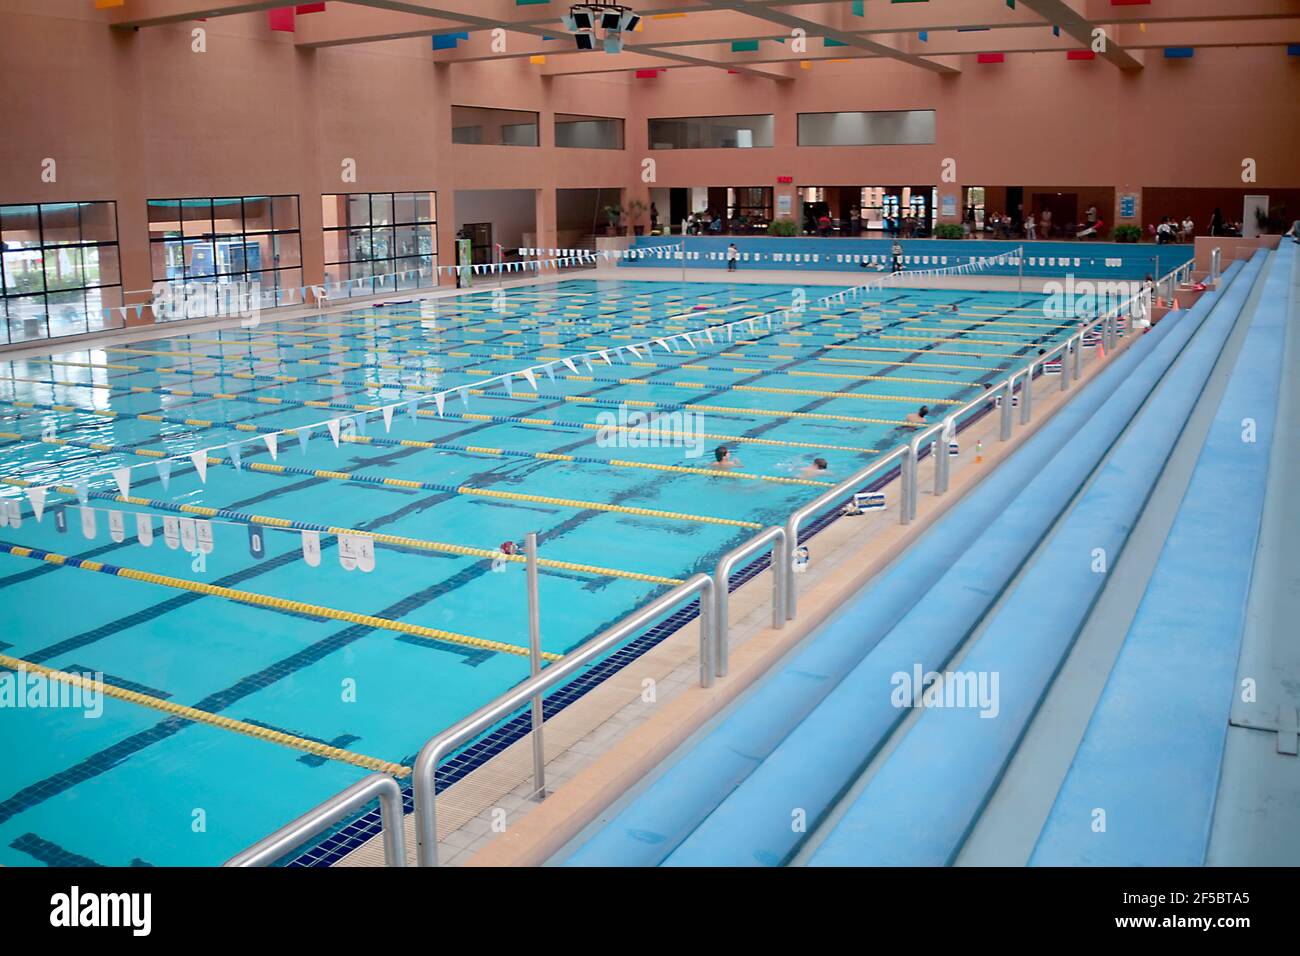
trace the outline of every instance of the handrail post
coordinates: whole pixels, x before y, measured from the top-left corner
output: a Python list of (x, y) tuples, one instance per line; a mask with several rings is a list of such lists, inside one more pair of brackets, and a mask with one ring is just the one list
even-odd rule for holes
[(921, 435), (917, 435), (912, 440), (909, 446), (910, 451), (909, 455), (911, 466), (909, 473), (907, 502), (909, 523), (916, 518), (918, 510), (919, 494), (919, 465), (921, 441)]
[(1031, 360), (1025, 372), (1025, 379), (1021, 389), (1021, 426), (1027, 425), (1031, 422), (1032, 408), (1034, 373), (1035, 362)]
[(907, 451), (900, 462), (899, 486), (899, 519), (901, 524), (909, 524), (911, 519), (910, 504), (910, 493), (912, 485), (912, 477), (916, 470), (917, 466), (915, 453), (909, 444)]
[(1074, 363), (1073, 378), (1076, 383), (1081, 379), (1083, 370), (1083, 334), (1081, 331), (1074, 341)]
[(786, 528), (779, 526), (772, 526), (726, 554), (719, 560), (713, 580), (713, 604), (712, 627), (715, 643), (714, 657), (716, 677), (726, 677), (729, 670), (730, 621), (729, 617), (730, 577), (737, 564), (762, 550), (767, 544), (771, 544), (770, 568), (773, 576), (772, 609), (772, 628), (781, 629), (788, 618), (787, 603), (790, 588), (787, 579), (792, 573), (793, 549), (788, 546)]
[(1067, 338), (1060, 355), (1060, 391), (1066, 391), (1070, 386), (1070, 342)]
[(951, 415), (945, 422), (935, 445), (936, 451), (934, 493), (937, 497), (948, 492), (951, 472), (949, 443), (956, 438), (956, 415)]
[[(535, 532), (530, 532), (525, 535), (528, 611), (528, 622), (530, 649), (530, 676), (537, 677), (542, 669), (537, 545), (537, 536)], [(543, 733), (544, 719), (542, 694), (540, 690), (532, 697), (531, 716), (531, 729), (535, 785), (534, 796), (538, 799), (545, 798), (545, 754)]]
[(1007, 441), (1012, 437), (1013, 429), (1013, 411), (1012, 406), (1013, 402), (1015, 374), (1011, 374), (1008, 378), (1002, 390), (1003, 394), (1001, 411), (999, 441)]

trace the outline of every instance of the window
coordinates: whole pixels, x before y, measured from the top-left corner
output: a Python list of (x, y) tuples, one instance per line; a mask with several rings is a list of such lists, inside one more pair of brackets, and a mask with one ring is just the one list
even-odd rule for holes
[(620, 150), (624, 148), (624, 120), (616, 118), (607, 118), (566, 114), (555, 114), (555, 146), (566, 148), (590, 148)]
[(803, 113), (798, 115), (798, 146), (853, 146), (934, 144), (935, 140), (935, 112), (931, 110), (898, 111)]
[(292, 301), (287, 290), (303, 287), (298, 196), (294, 195), (215, 198), (149, 199), (148, 208), (152, 273), (155, 282), (232, 284), (255, 283), (260, 286), (262, 302), (276, 305)]
[(436, 286), (436, 194), (429, 192), (404, 193), (340, 194), (322, 196), (326, 283), (341, 285), (350, 297)]
[(538, 116), (536, 112), (452, 105), (452, 142), (458, 144), (482, 145), (538, 146)]
[(774, 120), (771, 114), (761, 115), (664, 118), (650, 119), (648, 127), (651, 149), (747, 148), (772, 146)]
[(0, 206), (0, 343), (17, 343), (121, 327), (124, 323), (121, 312), (104, 313), (105, 309), (117, 309), (123, 305), (115, 202), (73, 202)]

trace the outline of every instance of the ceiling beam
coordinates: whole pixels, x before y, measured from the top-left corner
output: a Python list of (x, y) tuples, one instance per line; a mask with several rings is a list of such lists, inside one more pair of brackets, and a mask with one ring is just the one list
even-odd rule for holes
[(1050, 24), (1060, 28), (1061, 32), (1069, 36), (1087, 49), (1093, 49), (1095, 31), (1099, 29), (1104, 33), (1102, 48), (1093, 52), (1123, 70), (1130, 71), (1142, 70), (1144, 62), (1130, 53), (1120, 44), (1117, 37), (1103, 27), (1099, 27), (1080, 13), (1066, 0), (1021, 0), (1021, 4), (1039, 15)]

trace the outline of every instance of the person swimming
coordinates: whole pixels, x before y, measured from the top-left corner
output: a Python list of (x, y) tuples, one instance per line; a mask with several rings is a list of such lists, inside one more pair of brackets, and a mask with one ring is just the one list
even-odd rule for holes
[(922, 405), (917, 412), (909, 413), (906, 417), (908, 422), (925, 423), (928, 419), (929, 411), (928, 406)]
[(742, 463), (730, 453), (730, 449), (724, 446), (718, 446), (715, 450), (715, 461), (712, 467), (721, 470), (728, 470), (742, 467)]
[(801, 471), (801, 477), (809, 478), (818, 477), (822, 475), (828, 471), (828, 464), (825, 459), (819, 457)]

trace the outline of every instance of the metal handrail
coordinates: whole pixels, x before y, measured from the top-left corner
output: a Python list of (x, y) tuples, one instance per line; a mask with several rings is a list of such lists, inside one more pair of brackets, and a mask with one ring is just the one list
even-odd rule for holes
[(393, 777), (383, 773), (374, 772), (229, 859), (223, 867), (253, 867), (268, 866), (305, 842), (377, 798), (381, 809), (385, 865), (391, 867), (406, 867), (406, 852), (401, 789)]
[(707, 668), (712, 671), (712, 614), (714, 582), (708, 575), (701, 573), (642, 607), (588, 643), (432, 738), (420, 749), (413, 772), (417, 866), (438, 866), (436, 802), (436, 776), (439, 763), (452, 750), (489, 729), (504, 717), (528, 704), (534, 696), (567, 679), (586, 664), (638, 632), (678, 604), (698, 594), (700, 601), (700, 648), (702, 681)]
[[(714, 618), (716, 677), (727, 676), (729, 663), (729, 584), (732, 571), (738, 563), (771, 544), (771, 565), (773, 577), (772, 627), (776, 629), (782, 628), (786, 622), (785, 596), (788, 592), (786, 578), (792, 574), (792, 553), (789, 548), (785, 529), (773, 525), (726, 554), (719, 560), (714, 577)], [(711, 679), (706, 682), (702, 678), (701, 685), (707, 687), (712, 685)]]

